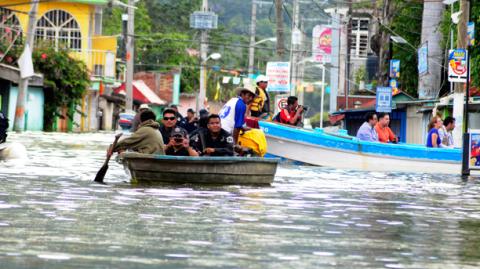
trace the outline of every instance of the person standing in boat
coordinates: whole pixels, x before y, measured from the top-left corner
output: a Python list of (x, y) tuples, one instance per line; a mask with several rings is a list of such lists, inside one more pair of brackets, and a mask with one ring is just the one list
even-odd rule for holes
[(169, 144), (171, 135), (171, 133), (175, 127), (181, 127), (177, 125), (178, 121), (178, 119), (175, 110), (171, 109), (172, 108), (168, 108), (163, 111), (162, 127), (161, 125), (160, 130), (160, 131), (162, 135), (163, 139), (165, 145)]
[(456, 125), (455, 124), (455, 118), (449, 116), (445, 118), (443, 122), (443, 126), (439, 129), (438, 128), (439, 135), (442, 141), (440, 144), (440, 147), (445, 148), (454, 148), (454, 145), (453, 136), (452, 132)]
[(356, 136), (358, 139), (363, 141), (378, 142), (378, 135), (375, 129), (375, 125), (377, 124), (378, 120), (376, 113), (372, 112), (367, 112), (365, 116), (365, 121), (358, 130)]
[(256, 96), (250, 105), (250, 112), (252, 117), (265, 118), (269, 116), (270, 110), (270, 98), (267, 91), (268, 81), (267, 77), (263, 75), (259, 75), (256, 79)]
[(384, 143), (397, 143), (398, 139), (392, 130), (389, 128), (390, 118), (388, 113), (379, 113), (378, 118), (378, 122), (375, 126), (375, 130), (377, 133), (378, 137), (378, 141)]
[(443, 126), (443, 122), (441, 118), (438, 116), (434, 116), (431, 120), (428, 126), (429, 132), (427, 138), (427, 142), (426, 146), (429, 147), (438, 148), (442, 142), (439, 132), (439, 129)]
[(137, 130), (131, 136), (124, 139), (120, 140), (112, 150), (114, 152), (119, 152), (127, 150), (130, 150), (146, 154), (157, 154), (164, 155), (164, 146), (163, 139), (161, 134), (158, 130), (160, 125), (156, 121), (156, 116), (153, 111), (148, 110), (140, 113), (140, 118), (141, 122)]
[(188, 134), (187, 134), (186, 130), (180, 127), (175, 127), (171, 133), (170, 140), (170, 142), (166, 145), (165, 150), (166, 155), (177, 156), (198, 156), (198, 154), (193, 148), (189, 146)]
[(198, 131), (195, 135), (190, 138), (191, 144), (197, 152), (199, 152), (201, 156), (233, 156), (233, 138), (230, 133), (222, 129), (221, 120), (217, 114), (213, 114), (208, 117), (207, 129), (202, 129)]
[(221, 121), (222, 128), (233, 136), (234, 142), (236, 145), (241, 130), (245, 131), (249, 129), (248, 127), (244, 127), (245, 119), (245, 115), (247, 110), (247, 106), (251, 103), (253, 99), (256, 95), (255, 90), (248, 88), (237, 88), (238, 96), (231, 99), (224, 105), (219, 114)]
[(294, 96), (289, 96), (287, 99), (287, 107), (282, 109), (279, 113), (275, 120), (277, 120), (281, 123), (296, 126), (299, 124), (302, 118), (302, 115), (304, 111), (305, 110), (303, 106), (298, 105), (298, 98)]

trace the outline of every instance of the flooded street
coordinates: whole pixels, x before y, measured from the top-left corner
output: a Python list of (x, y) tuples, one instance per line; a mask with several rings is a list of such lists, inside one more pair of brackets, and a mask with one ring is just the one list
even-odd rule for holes
[(308, 166), (301, 167), (290, 165), (279, 166), (274, 184), (268, 187), (168, 185), (160, 186), (131, 186), (122, 167), (112, 160), (105, 179), (108, 185), (95, 184), (91, 182), (103, 162), (107, 145), (113, 141), (113, 134), (84, 134), (26, 133), (21, 135), (11, 134), (9, 140), (24, 144), (29, 152), (30, 159), (24, 166), (0, 162), (0, 268), (276, 268), (478, 268), (480, 264), (480, 184), (473, 181), (465, 182), (459, 177), (441, 175), (355, 172)]

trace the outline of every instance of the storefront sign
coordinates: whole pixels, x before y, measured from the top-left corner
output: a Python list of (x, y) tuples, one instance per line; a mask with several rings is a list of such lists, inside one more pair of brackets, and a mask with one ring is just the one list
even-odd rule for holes
[(389, 87), (377, 87), (376, 96), (376, 112), (381, 112), (390, 113), (392, 109), (392, 89)]
[(266, 75), (269, 78), (267, 91), (284, 92), (290, 92), (290, 85), (289, 81), (290, 77), (290, 62), (267, 62)]
[(318, 25), (313, 28), (312, 37), (312, 57), (315, 62), (324, 63), (331, 63), (332, 45), (332, 30), (331, 26), (327, 25)]
[(453, 50), (449, 50), (448, 67), (448, 80), (451, 82), (458, 82), (465, 83), (467, 80), (467, 72), (468, 54), (465, 49), (455, 49)]

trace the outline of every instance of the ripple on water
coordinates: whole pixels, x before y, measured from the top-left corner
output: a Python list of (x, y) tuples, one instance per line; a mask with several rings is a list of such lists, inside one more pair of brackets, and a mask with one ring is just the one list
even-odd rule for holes
[(112, 161), (105, 180), (109, 185), (91, 184), (92, 179), (103, 163), (106, 148), (113, 140), (112, 133), (81, 134), (26, 133), (8, 135), (14, 141), (24, 143), (29, 150), (30, 160), (20, 168), (0, 165), (0, 198), (0, 254), (3, 268), (20, 268), (26, 264), (42, 264), (46, 268), (100, 267), (123, 268), (145, 267), (158, 268), (307, 268), (437, 268), (441, 265), (449, 265), (453, 268), (480, 267), (478, 252), (480, 219), (480, 184), (476, 182), (463, 182), (460, 178), (429, 174), (373, 173), (304, 166), (280, 165), (274, 185), (266, 187), (240, 186), (194, 186), (190, 185), (134, 186), (123, 183), (129, 179), (121, 166)]

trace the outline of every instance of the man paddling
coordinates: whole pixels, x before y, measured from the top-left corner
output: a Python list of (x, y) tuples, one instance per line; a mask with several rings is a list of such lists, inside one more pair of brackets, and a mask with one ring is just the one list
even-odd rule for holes
[(130, 150), (146, 154), (159, 154), (164, 155), (164, 145), (162, 136), (158, 129), (159, 129), (159, 124), (155, 121), (156, 117), (153, 111), (148, 110), (141, 113), (140, 118), (141, 122), (137, 130), (131, 136), (121, 140), (117, 143), (115, 147), (112, 151), (114, 152), (118, 152), (126, 150)]

